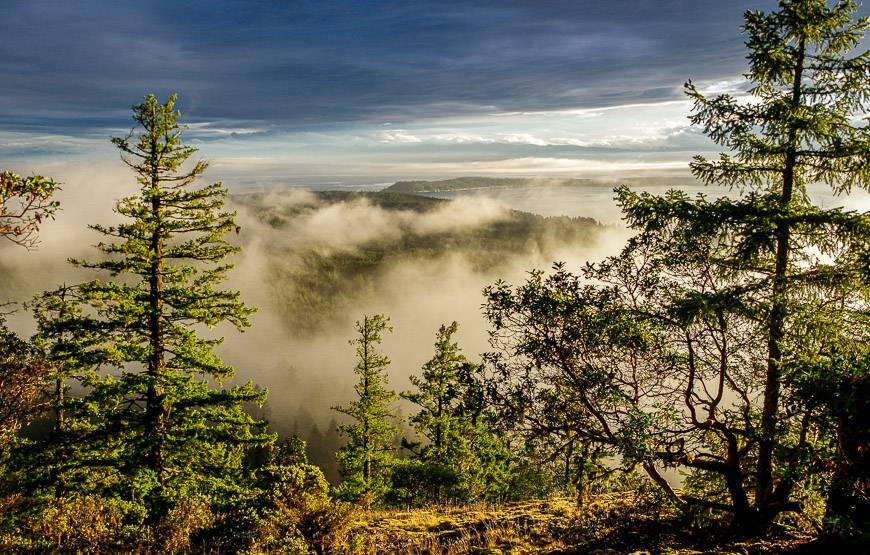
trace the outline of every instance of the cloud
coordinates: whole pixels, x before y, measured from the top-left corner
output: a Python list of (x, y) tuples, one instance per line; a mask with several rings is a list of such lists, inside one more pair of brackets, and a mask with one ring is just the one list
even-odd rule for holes
[(196, 1), (182, 5), (164, 0), (149, 4), (105, 3), (84, 0), (73, 8), (62, 3), (12, 3), (6, 6), (0, 29), (5, 40), (0, 45), (0, 121), (8, 129), (64, 130), (78, 136), (107, 128), (124, 128), (129, 122), (128, 107), (148, 92), (180, 92), (184, 113), (193, 121), (248, 121), (252, 129), (270, 125), (290, 129), (388, 121), (406, 121), (447, 114), (520, 113), (573, 109), (590, 110), (623, 104), (679, 99), (679, 86), (685, 79), (723, 81), (741, 73), (746, 65), (739, 29), (744, 8), (773, 8), (772, 0), (745, 1), (741, 6), (712, 0), (603, 4), (595, 2), (420, 2), (413, 4), (387, 2), (363, 11), (346, 9), (340, 2), (242, 4), (236, 0)]
[(389, 143), (391, 142), (396, 143), (420, 143), (424, 141), (420, 138), (410, 134), (402, 130), (397, 129), (395, 130), (380, 131), (377, 135), (379, 141)]

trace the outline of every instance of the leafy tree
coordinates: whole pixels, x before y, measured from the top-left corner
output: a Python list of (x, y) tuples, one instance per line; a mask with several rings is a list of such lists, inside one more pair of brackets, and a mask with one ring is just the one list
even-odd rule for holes
[(347, 437), (347, 444), (338, 451), (337, 456), (343, 480), (339, 492), (344, 497), (370, 505), (381, 498), (389, 486), (389, 472), (393, 462), (394, 442), (399, 430), (392, 421), (397, 418), (390, 406), (397, 398), (395, 391), (387, 389), (388, 378), (385, 372), (390, 363), (389, 358), (376, 350), (385, 331), (391, 331), (389, 319), (377, 314), (373, 316), (364, 316), (362, 322), (356, 321), (357, 338), (349, 342), (356, 347), (357, 363), (353, 371), (360, 377), (354, 388), (357, 398), (348, 405), (333, 407), (336, 411), (351, 418), (353, 423), (338, 426), (340, 433)]
[[(263, 402), (266, 393), (248, 384), (226, 388), (213, 385), (232, 377), (233, 371), (212, 352), (222, 339), (200, 336), (197, 330), (226, 322), (243, 331), (252, 311), (239, 302), (239, 293), (218, 288), (231, 266), (223, 260), (238, 249), (223, 239), (226, 233), (236, 229), (232, 214), (222, 210), (227, 191), (218, 183), (199, 188), (192, 185), (208, 166), (203, 160), (186, 164), (197, 149), (183, 144), (174, 95), (162, 104), (151, 94), (132, 110), (137, 126), (127, 137), (112, 139), (140, 184), (139, 194), (119, 200), (114, 210), (128, 220), (116, 226), (93, 225), (94, 229), (113, 240), (97, 246), (107, 257), (97, 261), (72, 261), (79, 266), (107, 272), (113, 280), (96, 280), (77, 287), (77, 306), (54, 298), (53, 315), (42, 320), (42, 334), (55, 336), (54, 351), (76, 367), (76, 360), (118, 370), (82, 379), (88, 394), (76, 402), (78, 458), (70, 463), (95, 472), (104, 468), (103, 480), (92, 480), (93, 484), (135, 501), (144, 501), (152, 522), (166, 514), (170, 506), (180, 498), (213, 495), (241, 488), (240, 466), (246, 446), (269, 443), (273, 438), (261, 430), (265, 424), (248, 416), (242, 404)], [(63, 334), (70, 334), (76, 341), (63, 343)]]
[(47, 218), (51, 218), (59, 207), (59, 203), (51, 198), (58, 189), (58, 185), (54, 180), (38, 175), (34, 175), (23, 178), (13, 172), (3, 171), (0, 175), (0, 236), (26, 248), (30, 248), (34, 246), (38, 238), (39, 227)]
[[(46, 401), (45, 384), (49, 369), (33, 348), (6, 327), (5, 320), (0, 312), (0, 452), (11, 441), (19, 428), (35, 417)], [(23, 178), (13, 172), (3, 171), (0, 175), (0, 237), (26, 248), (32, 248), (36, 244), (40, 225), (48, 218), (52, 218), (60, 204), (51, 197), (58, 189), (58, 185), (54, 180), (37, 175)], [(0, 303), (0, 309), (7, 305)]]
[[(866, 310), (865, 268), (870, 227), (867, 215), (817, 207), (808, 200), (807, 185), (824, 183), (840, 194), (866, 185), (870, 165), (868, 127), (857, 124), (866, 112), (868, 53), (849, 57), (867, 25), (867, 19), (853, 20), (856, 4), (846, 1), (829, 8), (822, 0), (783, 0), (775, 13), (746, 12), (752, 102), (741, 103), (728, 94), (707, 99), (689, 83), (686, 91), (696, 104), (691, 120), (730, 152), (713, 161), (697, 156), (690, 166), (695, 176), (709, 183), (734, 187), (743, 194), (713, 201), (672, 191), (662, 197), (617, 190), (626, 220), (638, 232), (621, 255), (584, 271), (585, 282), (559, 266), (550, 278), (538, 273), (514, 293), (503, 283), (489, 289), (487, 314), (494, 326), (494, 340), (504, 353), (518, 354), (525, 363), (501, 359), (502, 397), (540, 422), (538, 427), (552, 426), (558, 414), (580, 407), (574, 432), (613, 449), (627, 461), (635, 461), (680, 504), (690, 503), (730, 512), (741, 531), (758, 531), (782, 511), (798, 509), (792, 494), (811, 472), (807, 459), (820, 424), (818, 407), (797, 404), (791, 382), (801, 357), (819, 350), (819, 341), (831, 332), (832, 312), (857, 313)], [(655, 464), (684, 467), (713, 476), (721, 493), (699, 499), (671, 491)], [(860, 328), (852, 330), (850, 342), (867, 341)]]
[(19, 429), (37, 416), (50, 403), (45, 387), (51, 371), (34, 347), (6, 328), (0, 317), (0, 455), (13, 443)]

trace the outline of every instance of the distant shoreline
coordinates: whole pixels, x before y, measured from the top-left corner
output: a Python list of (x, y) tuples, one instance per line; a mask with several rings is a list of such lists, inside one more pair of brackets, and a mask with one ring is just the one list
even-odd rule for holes
[(383, 189), (386, 192), (417, 194), (490, 190), (495, 189), (510, 189), (540, 187), (572, 187), (595, 186), (615, 186), (620, 184), (652, 186), (676, 186), (699, 183), (695, 178), (678, 176), (648, 176), (646, 177), (628, 177), (619, 179), (611, 178), (502, 178), (480, 177), (463, 177), (433, 181), (420, 180), (410, 181), (399, 181)]

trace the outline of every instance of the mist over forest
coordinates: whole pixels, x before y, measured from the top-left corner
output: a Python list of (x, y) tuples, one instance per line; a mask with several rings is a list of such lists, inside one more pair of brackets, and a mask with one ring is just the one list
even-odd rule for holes
[(377, 555), (634, 554), (797, 555), (870, 552), (870, 60), (868, 10), (854, 0), (746, 0), (746, 12), (713, 0), (635, 2), (248, 3), (50, 4), (38, 1), (6, 5), (0, 23), (0, 115), (0, 553)]
[[(390, 369), (392, 387), (402, 390), (409, 386), (408, 378), (431, 356), (434, 333), (440, 325), (456, 319), (460, 324), (458, 339), (472, 359), (488, 349), (486, 324), (480, 310), (483, 288), (499, 279), (519, 281), (533, 268), (548, 268), (555, 261), (568, 261), (574, 268), (617, 252), (629, 232), (620, 224), (603, 225), (581, 213), (544, 217), (506, 207), (499, 199), (475, 196), (444, 200), (390, 193), (313, 191), (296, 187), (262, 193), (244, 192), (231, 196), (229, 206), (237, 212), (238, 235), (232, 239), (242, 247), (228, 284), (241, 291), (243, 300), (256, 308), (251, 329), (242, 334), (228, 333), (218, 352), (236, 369), (236, 382), (252, 381), (270, 392), (264, 411), (272, 428), (283, 436), (297, 434), (308, 442), (312, 460), (326, 469), (331, 480), (339, 479), (333, 454), (340, 444), (333, 407), (352, 396), (354, 353), (348, 342), (353, 333), (353, 322), (365, 314), (382, 313), (390, 315), (395, 331), (384, 338), (384, 349), (394, 361)], [(92, 257), (99, 236), (86, 227), (91, 222), (113, 222), (112, 200), (132, 193), (135, 188), (119, 163), (101, 163), (97, 173), (90, 164), (54, 172), (63, 189), (57, 194), (63, 207), (35, 250), (27, 253), (2, 244), (0, 296), (25, 303), (38, 292), (85, 279), (89, 274), (67, 264), (66, 259)], [(591, 196), (585, 208), (590, 214), (618, 213), (613, 200)], [(9, 318), (14, 328), (25, 335), (33, 332), (33, 322), (24, 311)], [(564, 212), (557, 197), (551, 199), (552, 213)], [(524, 193), (542, 199), (534, 189)]]
[[(383, 188), (385, 192), (313, 190), (298, 186), (258, 193), (245, 190), (230, 197), (229, 206), (238, 212), (239, 233), (232, 240), (242, 247), (228, 285), (241, 291), (243, 300), (256, 308), (251, 329), (242, 334), (228, 333), (218, 351), (236, 370), (235, 382), (251, 381), (269, 390), (268, 402), (259, 411), (281, 437), (297, 435), (307, 442), (309, 454), (333, 482), (340, 479), (334, 452), (343, 444), (335, 428), (340, 419), (331, 407), (348, 401), (352, 395), (354, 350), (348, 344), (355, 321), (365, 314), (389, 314), (395, 330), (384, 338), (383, 346), (393, 362), (389, 370), (392, 386), (401, 391), (411, 386), (408, 380), (431, 355), (434, 332), (442, 324), (455, 320), (461, 325), (457, 336), (468, 357), (477, 358), (489, 349), (487, 324), (481, 312), (483, 288), (500, 279), (513, 283), (522, 281), (531, 269), (548, 269), (557, 261), (573, 269), (618, 253), (631, 232), (624, 225), (612, 188), (622, 182), (645, 190), (676, 187), (692, 193), (709, 190), (690, 177), (648, 175), (644, 177), (566, 179), (492, 178), (402, 182)], [(10, 245), (0, 245), (1, 297), (24, 303), (41, 291), (87, 278), (64, 260), (92, 256), (98, 236), (86, 227), (91, 222), (112, 222), (112, 199), (131, 194), (135, 188), (119, 163), (100, 163), (96, 175), (91, 164), (70, 164), (55, 174), (64, 187), (58, 196), (64, 206), (33, 252), (21, 252)], [(843, 199), (819, 188), (820, 203), (861, 210), (870, 205), (870, 194), (863, 191)], [(33, 332), (33, 322), (24, 311), (10, 318), (14, 328), (25, 335)]]

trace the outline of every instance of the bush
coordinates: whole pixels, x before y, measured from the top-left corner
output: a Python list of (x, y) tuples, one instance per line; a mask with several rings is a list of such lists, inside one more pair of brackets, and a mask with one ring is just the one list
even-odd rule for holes
[(329, 553), (343, 544), (353, 519), (353, 511), (349, 505), (332, 500), (329, 496), (327, 482), (320, 469), (308, 463), (304, 453), (304, 443), (293, 438), (274, 449), (269, 455), (266, 464), (256, 472), (256, 487), (254, 493), (234, 499), (210, 532), (212, 542), (221, 546), (222, 550), (249, 553), (282, 553), (291, 554), (314, 553)]
[(387, 502), (395, 505), (418, 506), (434, 503), (464, 501), (466, 496), (460, 484), (460, 478), (455, 469), (445, 465), (430, 461), (410, 460), (400, 460), (394, 464), (391, 475), (391, 486), (386, 497)]
[(208, 503), (200, 499), (189, 499), (181, 501), (169, 510), (166, 516), (162, 518), (154, 533), (158, 540), (158, 544), (164, 551), (174, 553), (187, 551), (191, 546), (191, 540), (196, 534), (209, 527), (215, 522), (215, 517)]
[(30, 525), (31, 536), (21, 543), (30, 543), (31, 548), (52, 550), (61, 549), (65, 552), (86, 553), (102, 553), (130, 549), (131, 545), (140, 544), (145, 529), (138, 523), (143, 515), (139, 507), (127, 502), (93, 495), (87, 495), (79, 497), (62, 498), (49, 502)]

